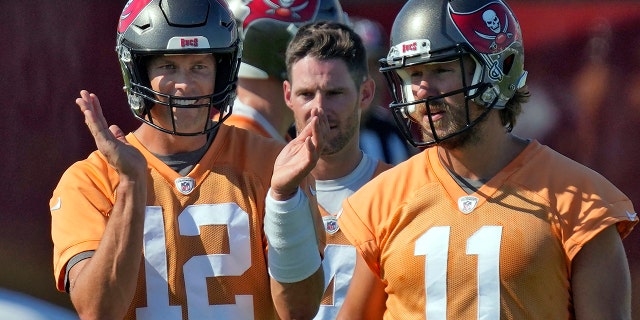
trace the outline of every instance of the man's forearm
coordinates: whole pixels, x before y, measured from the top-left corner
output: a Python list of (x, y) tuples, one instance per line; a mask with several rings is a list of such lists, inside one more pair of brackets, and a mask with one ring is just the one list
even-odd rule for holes
[(146, 180), (136, 182), (122, 179), (117, 189), (116, 200), (98, 248), (92, 257), (79, 263), (70, 270), (70, 293), (72, 301), (81, 318), (108, 318), (115, 319), (124, 317), (134, 296), (142, 253), (142, 243), (144, 227), (144, 219), (146, 203)]

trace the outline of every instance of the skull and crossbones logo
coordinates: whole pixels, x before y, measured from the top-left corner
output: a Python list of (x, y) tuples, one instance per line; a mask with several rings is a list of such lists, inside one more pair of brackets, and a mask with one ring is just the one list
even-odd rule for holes
[(492, 41), (489, 49), (495, 50), (498, 44), (502, 44), (508, 39), (512, 38), (514, 34), (507, 32), (509, 25), (508, 26), (509, 21), (505, 14), (504, 27), (501, 27), (501, 22), (498, 16), (494, 10), (489, 9), (482, 14), (482, 18), (487, 26), (495, 35), (489, 35), (473, 30), (480, 37)]
[(265, 4), (272, 9), (267, 10), (267, 14), (274, 14), (285, 17), (289, 17), (290, 16), (294, 18), (299, 19), (300, 15), (296, 12), (304, 9), (309, 4), (308, 0), (298, 6), (292, 7), (294, 0), (278, 0), (278, 5), (270, 0), (263, 0)]

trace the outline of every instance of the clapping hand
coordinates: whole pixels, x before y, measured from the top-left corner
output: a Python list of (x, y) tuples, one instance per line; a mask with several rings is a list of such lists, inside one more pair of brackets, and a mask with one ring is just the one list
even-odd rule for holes
[(85, 116), (85, 122), (94, 138), (97, 148), (105, 157), (110, 165), (116, 169), (120, 175), (124, 175), (134, 179), (146, 174), (147, 167), (146, 160), (140, 152), (126, 141), (124, 132), (116, 125), (108, 126), (107, 122), (103, 114), (101, 105), (97, 96), (85, 90), (81, 90), (79, 98), (75, 101)]

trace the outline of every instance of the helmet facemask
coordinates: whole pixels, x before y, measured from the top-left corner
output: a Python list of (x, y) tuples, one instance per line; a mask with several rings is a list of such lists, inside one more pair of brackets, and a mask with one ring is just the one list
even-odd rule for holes
[[(426, 1), (420, 0), (409, 0), (398, 14), (392, 27), (390, 41), (392, 47), (387, 57), (381, 60), (381, 71), (385, 76), (392, 95), (393, 101), (390, 106), (401, 130), (412, 145), (428, 147), (465, 132), (482, 120), (491, 110), (506, 108), (511, 99), (525, 84), (527, 74), (524, 70), (524, 52), (519, 24), (509, 7), (500, 0), (455, 1), (443, 0)], [(432, 63), (458, 61), (462, 62), (463, 57), (470, 57), (475, 63), (474, 72), (465, 75), (469, 79), (461, 78), (466, 85), (458, 89), (415, 102), (407, 74), (402, 69), (415, 65)], [(455, 94), (464, 95), (464, 105), (460, 107), (467, 110), (466, 124), (458, 131), (438, 136), (432, 131), (438, 125), (431, 120), (432, 110), (424, 107)], [(413, 115), (420, 105), (427, 116), (423, 126), (418, 126)], [(427, 139), (423, 136), (423, 132), (432, 137)], [(429, 130), (423, 131), (424, 126)]]
[[(457, 46), (435, 51), (431, 50), (429, 40), (417, 40), (396, 45), (391, 49), (388, 57), (380, 60), (381, 66), (380, 70), (385, 77), (393, 98), (390, 107), (396, 123), (407, 140), (415, 147), (428, 147), (442, 142), (467, 131), (483, 119), (496, 104), (497, 99), (481, 104), (484, 108), (479, 115), (472, 115), (470, 103), (475, 103), (479, 96), (492, 86), (482, 81), (483, 69), (476, 57), (462, 46)], [(409, 70), (419, 66), (445, 63), (456, 62), (460, 67), (460, 88), (434, 96), (418, 99), (414, 97), (411, 75)], [(465, 120), (455, 132), (437, 133), (438, 126), (431, 117), (439, 111), (446, 111), (450, 113), (457, 111), (453, 108), (464, 108)], [(459, 106), (453, 106), (445, 102), (445, 98), (451, 97), (462, 94), (465, 102)], [(412, 54), (397, 54), (412, 45)], [(465, 57), (469, 57), (474, 63), (465, 65)], [(474, 68), (472, 74), (468, 69), (472, 64)]]
[[(226, 109), (220, 111), (220, 106), (224, 105), (224, 101), (227, 94), (223, 92), (215, 94), (188, 97), (163, 94), (148, 87), (132, 83), (133, 90), (129, 98), (139, 101), (143, 101), (144, 106), (141, 113), (132, 108), (136, 117), (151, 126), (161, 131), (175, 135), (188, 136), (204, 134), (214, 129), (214, 123), (219, 123), (225, 120), (231, 113), (231, 105), (227, 105)], [(207, 109), (207, 119), (212, 119), (214, 122), (206, 121), (201, 130), (193, 132), (183, 132), (179, 130), (175, 122), (175, 111), (178, 109), (195, 109), (198, 108), (203, 108)], [(160, 106), (166, 107), (170, 115), (171, 123), (171, 129), (163, 128), (155, 123), (151, 113), (151, 108)]]
[[(231, 113), (236, 90), (237, 76), (242, 47), (232, 14), (217, 1), (197, 0), (183, 3), (165, 3), (158, 1), (153, 1), (140, 9), (135, 20), (126, 25), (121, 24), (118, 29), (118, 36), (116, 50), (120, 63), (129, 105), (134, 116), (141, 121), (159, 130), (173, 135), (190, 136), (205, 134), (217, 128)], [(181, 55), (183, 54), (212, 54), (216, 60), (215, 85), (213, 93), (195, 97), (186, 97), (163, 94), (152, 89), (147, 69), (147, 63), (150, 57), (164, 55)], [(179, 131), (175, 124), (174, 110), (192, 108), (207, 108), (206, 117), (202, 128), (192, 132)], [(172, 125), (160, 126), (151, 115), (151, 109), (157, 106), (168, 107)], [(191, 20), (187, 23), (180, 20), (185, 17), (176, 14), (175, 5), (181, 5), (183, 9), (191, 12)]]
[[(144, 54), (131, 54), (127, 48), (123, 46), (119, 47), (121, 64), (127, 71), (125, 78), (129, 77), (128, 86), (124, 88), (127, 93), (128, 101), (132, 112), (137, 119), (161, 131), (171, 134), (182, 136), (191, 136), (205, 134), (214, 129), (232, 113), (232, 103), (235, 98), (236, 83), (228, 80), (224, 81), (228, 76), (230, 68), (226, 65), (226, 72), (218, 67), (216, 71), (215, 88), (213, 93), (205, 95), (188, 97), (166, 94), (153, 90), (147, 74), (147, 61), (154, 55)], [(196, 108), (207, 108), (207, 119), (213, 119), (204, 123), (202, 130), (191, 132), (180, 131), (175, 122), (175, 109), (193, 109)], [(158, 125), (152, 116), (151, 109), (156, 106), (162, 106), (167, 107), (171, 120), (171, 128), (165, 128)], [(229, 59), (216, 58), (217, 66)], [(233, 69), (237, 70), (238, 60), (236, 60), (236, 65)], [(133, 56), (130, 60), (127, 56)], [(125, 62), (129, 60), (136, 62)], [(219, 83), (224, 84), (219, 87)]]

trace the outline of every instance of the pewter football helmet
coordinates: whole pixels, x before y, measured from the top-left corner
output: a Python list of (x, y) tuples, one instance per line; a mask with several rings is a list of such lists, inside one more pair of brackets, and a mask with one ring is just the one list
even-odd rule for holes
[[(390, 108), (398, 125), (408, 141), (415, 146), (427, 147), (465, 131), (481, 120), (490, 110), (503, 108), (516, 91), (524, 86), (527, 73), (524, 69), (524, 51), (519, 23), (510, 8), (502, 0), (482, 0), (474, 1), (452, 0), (411, 0), (406, 3), (397, 16), (392, 27), (390, 41), (391, 47), (387, 57), (380, 60), (381, 66), (380, 71), (384, 74), (391, 92), (393, 101)], [(419, 103), (428, 106), (431, 101), (464, 92), (467, 109), (470, 101), (486, 108), (485, 114), (475, 119), (467, 119), (467, 125), (460, 131), (441, 137), (436, 134), (432, 122), (433, 140), (425, 141), (418, 121), (412, 120), (410, 115)], [(462, 61), (464, 56), (470, 56), (475, 63), (472, 79), (462, 79), (467, 85), (451, 92), (417, 101), (412, 94), (410, 76), (405, 69), (411, 66), (436, 62)], [(426, 114), (430, 115), (429, 107)]]
[[(116, 49), (120, 63), (129, 104), (135, 117), (159, 130), (176, 135), (197, 135), (206, 133), (216, 128), (231, 112), (235, 94), (238, 68), (242, 49), (235, 20), (224, 2), (215, 0), (131, 0), (124, 6), (117, 29), (117, 44)], [(199, 97), (180, 97), (162, 94), (151, 89), (150, 81), (145, 64), (150, 56), (173, 54), (208, 54), (213, 54), (217, 64), (214, 93)], [(209, 108), (209, 114), (215, 121), (206, 125), (200, 132), (178, 132), (175, 127), (171, 129), (163, 128), (155, 124), (149, 112), (153, 106), (158, 104), (168, 106), (170, 110), (174, 108)], [(194, 100), (206, 102), (195, 105), (187, 103)]]

